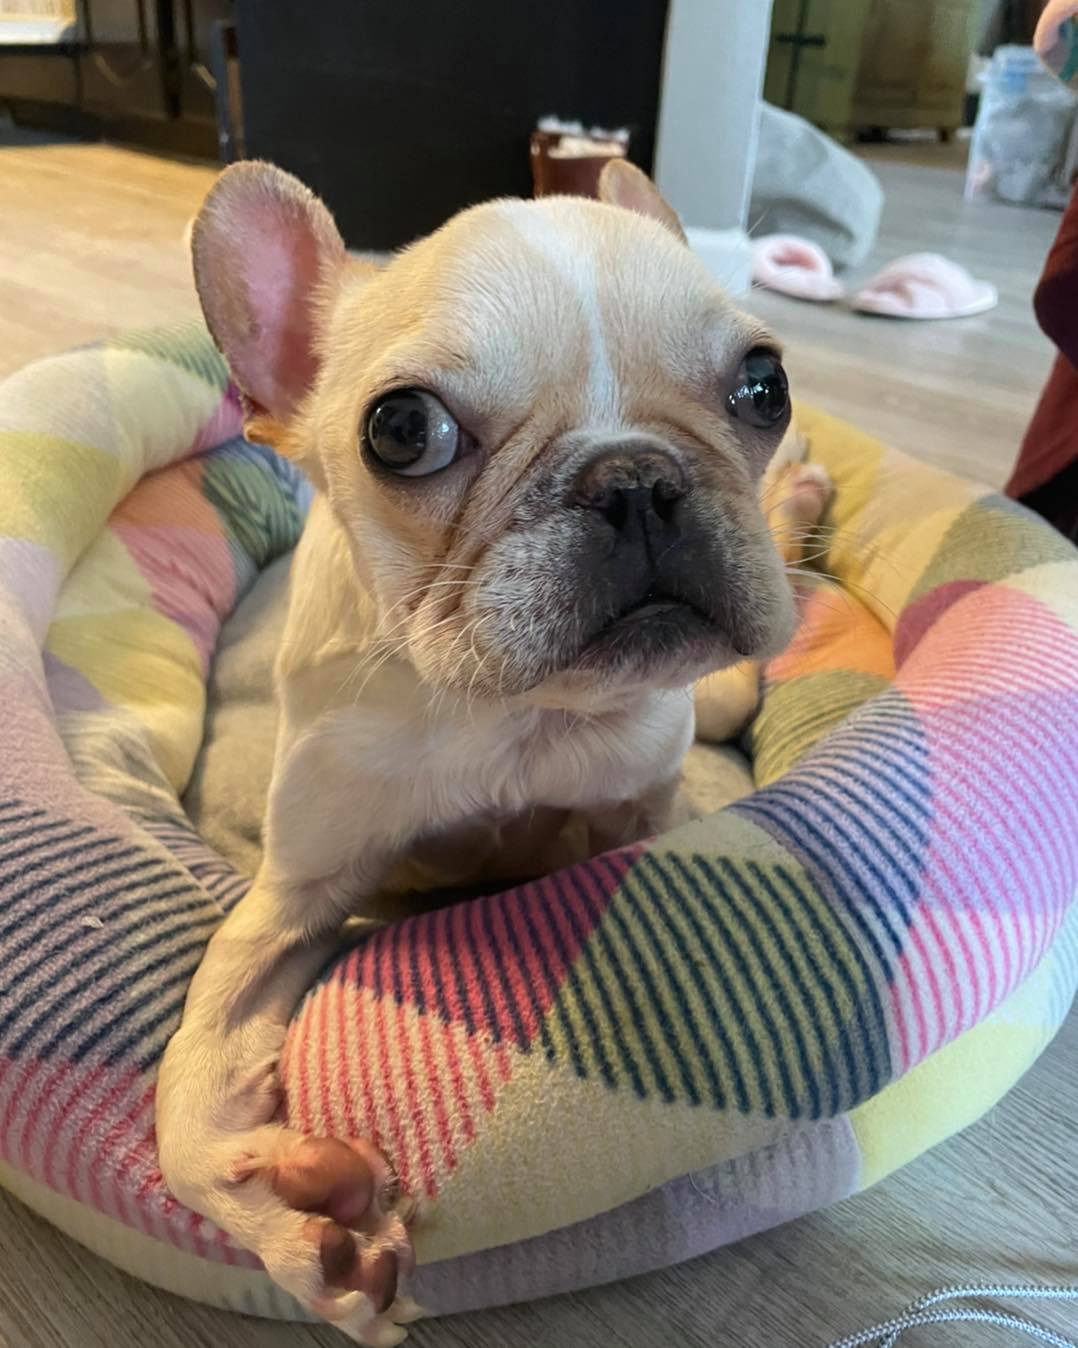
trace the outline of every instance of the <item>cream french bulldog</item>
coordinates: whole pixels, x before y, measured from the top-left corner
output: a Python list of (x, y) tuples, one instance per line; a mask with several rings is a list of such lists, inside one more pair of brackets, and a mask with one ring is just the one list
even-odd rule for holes
[(288, 623), (276, 671), (281, 723), (265, 823), (263, 863), (250, 891), (212, 938), (160, 1070), (156, 1114), (162, 1171), (173, 1193), (257, 1254), (278, 1284), (355, 1340), (379, 1348), (400, 1342), (417, 1309), (397, 1288), (412, 1268), (406, 1205), (387, 1161), (367, 1141), (306, 1138), (279, 1125), (276, 1065), (294, 1004), (336, 946), (343, 921), (387, 889), (522, 878), (660, 831), (670, 823), (681, 762), (694, 734), (693, 686), (700, 731), (720, 739), (739, 729), (756, 704), (757, 665), (789, 642), (796, 615), (783, 559), (826, 502), (827, 480), (811, 467), (772, 468), (771, 534), (760, 502), (764, 477), (790, 425), (788, 390), (773, 337), (731, 304), (687, 246), (676, 216), (644, 175), (619, 159), (603, 171), (600, 199), (499, 200), (468, 210), (382, 267), (350, 260), (327, 209), (294, 178), (265, 163), (231, 167), (211, 190), (191, 234), (197, 287), (208, 323), (246, 400), (248, 434), (300, 463), (318, 490), (293, 566)]

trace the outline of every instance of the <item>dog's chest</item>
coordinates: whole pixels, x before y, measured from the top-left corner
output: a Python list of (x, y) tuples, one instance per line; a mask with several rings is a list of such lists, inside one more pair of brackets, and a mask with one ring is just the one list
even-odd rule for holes
[(540, 806), (509, 816), (481, 815), (416, 838), (404, 859), (394, 868), (385, 887), (390, 893), (408, 893), (487, 884), (507, 884), (524, 880), (562, 868), (591, 855), (586, 816), (564, 809)]
[(596, 807), (637, 798), (660, 781), (676, 776), (691, 734), (691, 710), (684, 698), (631, 716), (590, 718), (532, 708), (507, 710), (478, 705), (441, 718), (385, 702), (336, 709), (321, 718), (312, 740), (317, 756), (311, 764), (311, 780), (325, 782), (329, 755), (335, 789), (326, 807), (339, 809), (345, 800), (362, 809), (364, 831), (400, 856), (413, 855), (451, 882), (488, 873), (493, 878), (512, 878), (576, 860), (585, 842), (562, 837), (570, 815), (590, 813)]
[[(481, 703), (441, 710), (427, 700), (405, 698), (400, 687), (377, 682), (360, 704), (326, 711), (309, 733), (309, 782), (334, 782), (325, 807), (340, 814), (339, 826), (346, 834), (355, 827), (354, 809), (361, 811), (363, 833), (395, 860), (389, 889), (397, 892), (515, 880), (556, 869), (628, 839), (609, 835), (611, 808), (638, 801), (658, 784), (676, 778), (692, 734), (692, 706), (684, 695), (652, 694), (630, 710), (603, 717)], [(592, 828), (597, 813), (604, 816), (603, 836), (598, 842)]]
[(563, 717), (531, 712), (520, 717), (488, 718), (478, 714), (469, 721), (435, 726), (422, 745), (412, 791), (413, 835), (407, 842), (405, 859), (395, 867), (387, 888), (392, 892), (410, 892), (477, 884), (514, 882), (564, 867), (590, 854), (586, 812), (572, 808), (578, 800), (597, 801), (609, 792), (620, 793), (623, 782), (612, 782), (588, 727), (577, 726), (571, 733)]
[(401, 805), (405, 797), (413, 834), (440, 833), (473, 819), (493, 817), (503, 820), (533, 814), (538, 808), (575, 809), (636, 797), (661, 778), (676, 775), (692, 734), (691, 706), (683, 699), (630, 715), (587, 717), (533, 708), (508, 710), (477, 706), (462, 713), (417, 723), (414, 719), (352, 713), (357, 767), (383, 781)]

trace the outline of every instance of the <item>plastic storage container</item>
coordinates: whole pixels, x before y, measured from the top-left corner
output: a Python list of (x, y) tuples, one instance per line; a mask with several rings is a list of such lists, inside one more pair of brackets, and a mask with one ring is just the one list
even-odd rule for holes
[(1074, 157), (1072, 145), (1078, 98), (1043, 67), (1031, 46), (1001, 46), (995, 52), (985, 74), (969, 159), (965, 191), (967, 200), (987, 192), (1011, 203), (1063, 206), (1069, 196)]

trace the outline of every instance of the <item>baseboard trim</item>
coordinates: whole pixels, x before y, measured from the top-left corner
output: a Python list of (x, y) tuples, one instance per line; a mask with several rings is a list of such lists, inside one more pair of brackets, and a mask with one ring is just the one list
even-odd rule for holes
[(697, 254), (728, 293), (734, 296), (745, 296), (751, 287), (751, 246), (748, 234), (742, 228), (713, 229), (688, 226), (686, 232), (690, 247)]

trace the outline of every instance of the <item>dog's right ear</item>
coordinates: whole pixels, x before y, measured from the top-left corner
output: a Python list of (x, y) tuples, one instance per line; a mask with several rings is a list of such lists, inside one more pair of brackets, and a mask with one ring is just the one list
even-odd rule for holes
[(211, 189), (194, 224), (191, 243), (196, 285), (206, 321), (249, 405), (248, 435), (268, 443), (278, 443), (282, 430), (313, 383), (318, 367), (316, 328), (321, 303), (348, 259), (343, 241), (325, 205), (296, 178), (268, 163), (248, 160), (226, 168)]

